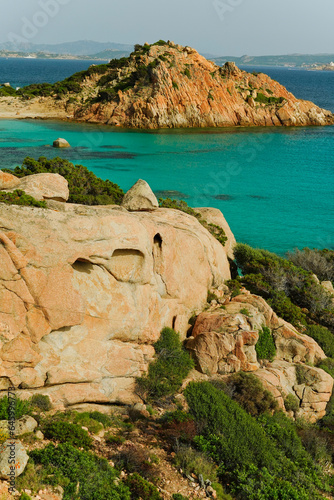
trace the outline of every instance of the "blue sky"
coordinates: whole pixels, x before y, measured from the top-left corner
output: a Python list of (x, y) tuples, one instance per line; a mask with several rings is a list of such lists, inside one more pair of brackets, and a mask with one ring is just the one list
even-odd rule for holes
[(221, 55), (251, 55), (301, 53), (334, 53), (333, 21), (334, 17), (334, 0), (170, 0), (166, 1), (154, 0), (66, 0), (0, 0), (1, 13), (0, 26), (0, 41), (4, 43), (15, 36), (25, 38), (34, 43), (54, 43), (84, 39), (134, 44), (134, 43), (153, 42), (159, 39), (168, 39), (186, 45), (190, 45), (201, 51)]

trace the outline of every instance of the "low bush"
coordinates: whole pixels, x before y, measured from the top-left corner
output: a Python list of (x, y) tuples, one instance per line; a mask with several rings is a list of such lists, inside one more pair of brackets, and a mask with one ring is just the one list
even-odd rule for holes
[(4, 171), (12, 173), (20, 178), (29, 175), (47, 172), (61, 174), (68, 182), (70, 195), (68, 201), (71, 203), (78, 203), (86, 205), (120, 204), (123, 198), (124, 194), (119, 186), (107, 180), (103, 180), (99, 178), (85, 167), (81, 165), (74, 165), (68, 161), (58, 157), (49, 160), (45, 157), (40, 157), (38, 160), (28, 157), (24, 161), (21, 167), (17, 167), (12, 171), (4, 168)]
[(9, 400), (7, 396), (0, 399), (0, 420), (8, 420), (9, 417), (8, 412), (10, 407), (12, 414), (12, 409), (14, 409), (15, 419), (19, 419), (23, 416), (27, 415), (31, 415), (32, 411), (31, 405), (30, 401), (26, 400), (22, 400), (17, 397)]
[(255, 346), (256, 351), (258, 359), (262, 360), (263, 359), (270, 360), (268, 361), (273, 361), (276, 355), (276, 348), (274, 340), (271, 332), (268, 327), (262, 327), (262, 330), (259, 331), (259, 338)]
[(0, 202), (9, 205), (29, 206), (41, 208), (46, 208), (46, 204), (45, 201), (39, 201), (27, 194), (23, 191), (18, 189), (12, 192), (6, 192), (0, 191)]
[(128, 476), (125, 481), (125, 485), (129, 488), (131, 495), (131, 500), (163, 500), (159, 493), (158, 489), (154, 485), (143, 478), (137, 473), (133, 473), (132, 475)]
[(189, 498), (187, 497), (185, 497), (181, 494), (177, 493), (172, 495), (172, 500), (189, 500)]
[(94, 412), (89, 412), (89, 417), (94, 420), (101, 423), (105, 429), (113, 425), (113, 420), (110, 416), (97, 411), (92, 411)]
[(334, 378), (334, 359), (332, 358), (327, 358), (325, 359), (320, 361), (320, 362), (317, 366), (322, 369)]
[(334, 358), (334, 335), (331, 331), (324, 327), (317, 325), (308, 325), (304, 333), (309, 336), (313, 338), (320, 346), (324, 351), (326, 355), (330, 358)]
[(288, 394), (286, 398), (284, 400), (284, 404), (286, 411), (292, 411), (296, 414), (299, 409), (299, 402), (298, 398), (294, 395), (292, 394)]
[(288, 253), (287, 258), (292, 262), (298, 267), (300, 267), (315, 274), (319, 279), (321, 281), (334, 281), (334, 251), (325, 249), (326, 250), (321, 250), (305, 248), (302, 250), (296, 250), (292, 253)]
[(268, 390), (264, 389), (262, 382), (254, 375), (250, 373), (240, 372), (229, 377), (223, 390), (245, 410), (252, 416), (258, 416), (269, 411), (271, 413), (277, 409), (277, 403), (274, 397)]
[(67, 443), (56, 446), (50, 444), (40, 450), (37, 449), (30, 452), (30, 457), (36, 465), (37, 471), (42, 483), (49, 484), (53, 486), (60, 485), (64, 488), (63, 500), (72, 500), (76, 498), (84, 500), (130, 500), (130, 492), (128, 487), (118, 480), (117, 472), (108, 464), (107, 460), (99, 457), (90, 452), (79, 450)]
[(52, 409), (52, 405), (50, 399), (47, 395), (38, 394), (34, 394), (30, 399), (32, 407), (40, 410), (46, 412), (51, 410)]
[(44, 434), (46, 438), (55, 441), (62, 443), (66, 443), (77, 447), (81, 447), (85, 449), (89, 449), (92, 444), (92, 440), (86, 430), (82, 429), (80, 425), (71, 423), (64, 421), (59, 420), (54, 422), (47, 422), (42, 428)]
[(196, 450), (190, 446), (186, 446), (182, 445), (176, 453), (174, 458), (174, 462), (177, 467), (182, 469), (184, 473), (188, 475), (194, 474), (198, 477), (201, 473), (204, 480), (209, 480), (212, 482), (218, 481), (217, 474), (217, 466), (212, 459), (208, 457), (202, 452)]
[(137, 379), (137, 387), (141, 395), (149, 401), (157, 401), (166, 396), (174, 394), (179, 388), (191, 369), (194, 367), (194, 363), (189, 354), (184, 349), (177, 333), (173, 330), (169, 328), (164, 328), (161, 333), (160, 339), (154, 344), (156, 355), (156, 360), (149, 365), (148, 373)]
[(149, 480), (154, 480), (158, 477), (160, 472), (158, 467), (152, 463), (150, 454), (148, 450), (144, 448), (140, 448), (136, 446), (132, 443), (124, 446), (121, 451), (114, 455), (113, 458), (115, 465), (118, 469), (124, 469), (131, 474), (136, 473)]

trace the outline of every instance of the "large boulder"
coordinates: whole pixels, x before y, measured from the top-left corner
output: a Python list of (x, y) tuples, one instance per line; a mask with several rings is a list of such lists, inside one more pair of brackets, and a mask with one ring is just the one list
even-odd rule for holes
[(4, 172), (0, 170), (0, 190), (6, 190), (10, 189), (15, 188), (20, 184), (20, 179), (13, 175), (9, 173)]
[[(1, 445), (0, 450), (0, 478), (3, 479), (8, 480), (15, 485), (15, 478), (22, 474), (27, 464), (29, 457), (22, 443), (18, 440), (12, 439), (8, 439)], [(11, 463), (12, 459), (15, 462)]]
[(157, 199), (147, 182), (143, 180), (139, 179), (131, 188), (125, 195), (122, 202), (123, 207), (130, 211), (148, 211), (153, 210), (159, 207), (159, 204)]
[(56, 148), (67, 148), (71, 147), (67, 140), (66, 140), (62, 138), (59, 138), (53, 142), (53, 147)]
[(208, 289), (212, 286), (219, 286), (230, 277), (229, 264), (223, 247), (195, 218), (180, 211), (162, 208), (151, 212), (130, 213), (121, 207), (93, 207), (52, 202), (53, 209), (43, 210), (37, 208), (0, 205), (0, 384), (4, 395), (9, 384), (19, 387), (18, 395), (26, 398), (37, 392), (48, 395), (57, 407), (87, 403), (132, 403), (139, 400), (134, 393), (135, 378), (145, 372), (154, 355), (153, 343), (158, 339), (162, 328), (166, 326), (173, 327), (185, 338), (189, 327), (188, 321), (194, 312), (200, 312), (206, 304)]
[(40, 201), (47, 200), (52, 200), (66, 202), (69, 197), (68, 181), (62, 176), (58, 174), (48, 173), (42, 173), (38, 174), (30, 175), (17, 180), (21, 181), (13, 189), (7, 188), (6, 191), (11, 192), (16, 189), (20, 189), (29, 195)]

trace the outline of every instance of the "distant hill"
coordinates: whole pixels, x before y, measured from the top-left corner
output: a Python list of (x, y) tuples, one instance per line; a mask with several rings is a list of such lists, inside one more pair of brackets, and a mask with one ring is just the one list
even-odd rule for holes
[(238, 65), (279, 66), (308, 67), (328, 64), (332, 61), (334, 61), (334, 54), (317, 54), (313, 55), (305, 54), (291, 54), (289, 55), (279, 55), (257, 56), (251, 56), (245, 55), (240, 57), (232, 56), (223, 56), (212, 59), (216, 64), (221, 65), (228, 61), (234, 62)]
[(76, 56), (86, 56), (99, 53), (107, 50), (116, 51), (117, 53), (112, 57), (121, 57), (124, 55), (129, 55), (133, 50), (133, 45), (110, 42), (105, 42), (105, 43), (86, 40), (80, 40), (82, 41), (59, 43), (61, 44), (34, 44), (30, 43), (24, 44), (16, 44), (9, 42), (0, 43), (0, 50), (4, 50), (13, 52), (34, 53), (42, 52), (56, 54), (66, 54)]

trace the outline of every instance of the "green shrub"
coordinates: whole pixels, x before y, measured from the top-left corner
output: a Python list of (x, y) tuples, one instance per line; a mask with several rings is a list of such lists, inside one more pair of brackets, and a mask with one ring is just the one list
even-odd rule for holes
[(189, 500), (189, 498), (187, 497), (185, 497), (181, 494), (177, 493), (172, 495), (172, 500)]
[(174, 394), (179, 388), (191, 369), (194, 367), (194, 363), (189, 354), (184, 350), (178, 334), (173, 330), (169, 328), (164, 328), (161, 333), (160, 339), (155, 343), (154, 347), (157, 355), (156, 360), (149, 365), (148, 373), (137, 379), (137, 386), (141, 394), (149, 401), (156, 401), (166, 396)]
[(154, 485), (143, 478), (139, 474), (135, 473), (125, 479), (125, 484), (129, 489), (131, 493), (131, 500), (163, 500), (159, 493), (158, 489)]
[(185, 474), (189, 475), (194, 474), (198, 477), (201, 473), (204, 480), (209, 479), (211, 482), (218, 481), (217, 474), (217, 467), (211, 458), (207, 457), (203, 452), (198, 451), (191, 447), (182, 445), (176, 453), (174, 458), (174, 462), (177, 467), (182, 469)]
[(172, 81), (172, 85), (174, 89), (179, 89), (178, 83), (174, 81)]
[(208, 291), (207, 298), (207, 303), (209, 303), (210, 304), (213, 300), (218, 301), (218, 298), (216, 294), (210, 291)]
[(119, 434), (115, 435), (109, 433), (105, 436), (105, 440), (106, 444), (113, 445), (113, 444), (118, 445), (122, 444), (125, 442), (125, 438)]
[(86, 205), (120, 204), (124, 195), (123, 191), (115, 184), (108, 180), (104, 181), (96, 176), (85, 167), (81, 165), (74, 165), (68, 161), (58, 157), (49, 160), (45, 157), (40, 157), (37, 161), (32, 158), (28, 157), (24, 160), (22, 167), (16, 167), (13, 172), (5, 168), (4, 171), (10, 172), (20, 178), (29, 175), (48, 172), (62, 175), (68, 182), (70, 194), (68, 202), (73, 203), (78, 203)]
[(259, 332), (259, 338), (257, 343), (255, 347), (258, 359), (265, 359), (271, 361), (275, 358), (276, 354), (276, 348), (272, 334), (268, 327), (263, 327)]
[(90, 448), (92, 444), (92, 440), (86, 430), (82, 429), (80, 425), (71, 423), (64, 421), (47, 422), (43, 428), (43, 432), (46, 438), (55, 441), (62, 443), (66, 443), (77, 447), (81, 447), (85, 449)]
[(264, 415), (260, 416), (258, 421), (243, 410), (236, 402), (231, 400), (225, 393), (215, 388), (208, 382), (196, 383), (192, 382), (186, 387), (185, 394), (190, 409), (201, 430), (201, 435), (195, 437), (194, 441), (200, 450), (210, 455), (219, 467), (218, 472), (221, 481), (229, 485), (230, 492), (238, 498), (257, 500), (261, 498), (268, 500), (282, 499), (313, 500), (322, 498), (317, 490), (329, 491), (321, 470), (314, 465), (311, 458), (304, 449), (294, 427), (290, 427), (289, 419), (281, 412), (272, 416)]
[(183, 73), (183, 74), (189, 78), (190, 80), (191, 78), (191, 74), (189, 68), (186, 68)]
[(308, 325), (304, 333), (309, 336), (313, 338), (320, 346), (324, 351), (326, 355), (330, 358), (334, 358), (334, 335), (331, 331), (324, 327), (317, 325)]
[(286, 411), (293, 411), (295, 414), (299, 409), (299, 402), (298, 398), (294, 395), (292, 394), (288, 394), (286, 398), (284, 400), (284, 404)]
[(89, 432), (96, 434), (102, 430), (103, 428), (103, 424), (95, 419), (91, 417), (91, 416), (90, 412), (73, 412), (71, 418), (71, 422), (88, 428)]
[(267, 412), (271, 412), (277, 409), (277, 403), (274, 397), (269, 391), (264, 389), (262, 382), (254, 375), (249, 373), (240, 372), (229, 377), (226, 386), (223, 390), (229, 395), (248, 413), (253, 416), (257, 416)]
[(34, 394), (30, 399), (32, 407), (38, 408), (39, 409), (45, 412), (49, 411), (52, 409), (52, 405), (50, 399), (47, 395), (38, 394)]
[(4, 203), (10, 205), (29, 206), (41, 208), (46, 208), (46, 204), (45, 201), (39, 201), (27, 194), (21, 190), (16, 190), (13, 192), (4, 192), (0, 191), (0, 203)]
[(228, 280), (226, 283), (231, 293), (231, 297), (233, 298), (241, 294), (241, 284), (239, 280), (237, 279), (233, 279), (235, 280)]
[(305, 248), (301, 251), (297, 249), (292, 253), (288, 253), (287, 257), (291, 261), (298, 267), (300, 267), (315, 274), (319, 279), (321, 281), (334, 281), (334, 251), (326, 249), (321, 250)]
[(113, 423), (113, 419), (110, 416), (97, 411), (92, 411), (94, 412), (89, 412), (89, 417), (94, 420), (101, 423), (105, 428), (106, 428), (110, 427)]
[(124, 469), (131, 474), (136, 473), (148, 480), (154, 480), (158, 477), (160, 473), (159, 469), (152, 461), (152, 455), (147, 449), (138, 447), (132, 443), (122, 447), (121, 451), (114, 455), (113, 459), (116, 465), (117, 469)]
[[(128, 487), (121, 482), (118, 483), (118, 479), (116, 471), (108, 464), (107, 460), (99, 457), (90, 452), (80, 451), (67, 443), (61, 444), (56, 447), (52, 444), (47, 445), (44, 449), (30, 451), (30, 458), (34, 461), (38, 468), (38, 473), (42, 482), (53, 486), (60, 485), (64, 488), (63, 500), (72, 500), (76, 498), (84, 500), (130, 500), (130, 493)], [(77, 487), (79, 490), (77, 494)]]
[(26, 400), (22, 400), (17, 397), (14, 399), (11, 398), (9, 402), (7, 395), (0, 399), (0, 420), (8, 420), (9, 416), (8, 417), (9, 404), (11, 409), (15, 408), (14, 412), (15, 414), (15, 419), (19, 419), (23, 416), (27, 415), (31, 415), (32, 411), (31, 405), (30, 401)]
[(240, 311), (240, 313), (249, 317), (251, 317), (249, 310), (246, 308), (242, 308)]
[(322, 369), (334, 378), (334, 359), (332, 358), (327, 358), (325, 359), (320, 361), (319, 365), (318, 363), (318, 368), (320, 368)]

